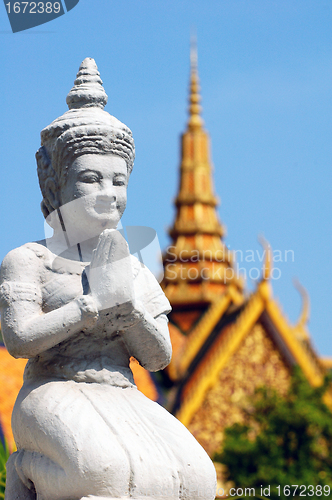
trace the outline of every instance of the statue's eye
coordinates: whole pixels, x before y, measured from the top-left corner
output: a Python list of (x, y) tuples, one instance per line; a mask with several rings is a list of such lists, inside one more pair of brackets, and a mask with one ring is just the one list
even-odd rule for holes
[(85, 180), (85, 182), (92, 183), (99, 182), (99, 178), (96, 176), (90, 176), (92, 177), (87, 177)]
[(100, 176), (94, 173), (85, 173), (81, 175), (80, 174), (79, 179), (80, 181), (86, 183), (95, 183), (100, 181)]
[(122, 177), (115, 177), (113, 180), (113, 185), (118, 186), (125, 186), (126, 184), (126, 178), (121, 176)]

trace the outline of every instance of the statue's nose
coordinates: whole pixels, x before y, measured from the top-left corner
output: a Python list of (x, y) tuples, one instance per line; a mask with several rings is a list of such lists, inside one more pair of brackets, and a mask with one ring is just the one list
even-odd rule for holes
[(98, 193), (97, 197), (98, 201), (107, 203), (111, 203), (116, 200), (116, 190), (112, 183), (104, 183), (103, 187), (102, 185), (102, 190)]

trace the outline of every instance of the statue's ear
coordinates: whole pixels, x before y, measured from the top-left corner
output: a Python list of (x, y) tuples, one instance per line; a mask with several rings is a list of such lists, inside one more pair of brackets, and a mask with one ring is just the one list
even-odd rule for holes
[(59, 194), (59, 187), (58, 183), (53, 177), (49, 177), (46, 181), (45, 186), (45, 194), (46, 196), (48, 201), (54, 210), (56, 210), (60, 207)]

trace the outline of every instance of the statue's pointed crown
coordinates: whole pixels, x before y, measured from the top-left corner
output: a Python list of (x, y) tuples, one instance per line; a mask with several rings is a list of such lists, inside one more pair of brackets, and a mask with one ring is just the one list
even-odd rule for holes
[(56, 175), (59, 179), (63, 169), (67, 170), (70, 163), (77, 156), (84, 154), (114, 154), (123, 158), (127, 165), (128, 174), (132, 171), (135, 155), (134, 141), (130, 129), (116, 118), (103, 110), (108, 100), (96, 63), (93, 58), (86, 58), (80, 65), (73, 87), (67, 96), (66, 100), (69, 110), (55, 120), (41, 131), (41, 146), (36, 154), (39, 180), (43, 196), (42, 209), (46, 217), (51, 210), (45, 187), (47, 179)]
[(70, 110), (83, 108), (94, 107), (104, 108), (108, 101), (108, 97), (104, 89), (97, 66), (94, 59), (90, 58), (86, 58), (81, 64), (73, 87), (67, 96), (66, 102)]
[(105, 144), (104, 151), (111, 151), (125, 158), (129, 171), (132, 169), (135, 153), (134, 143), (130, 129), (116, 118), (103, 110), (108, 100), (96, 63), (93, 58), (86, 58), (81, 64), (72, 88), (68, 94), (66, 100), (69, 110), (41, 131), (41, 143), (53, 164), (53, 168), (57, 168), (60, 159), (59, 152), (62, 147), (73, 145), (75, 150), (77, 141), (85, 144), (83, 152), (103, 150)]

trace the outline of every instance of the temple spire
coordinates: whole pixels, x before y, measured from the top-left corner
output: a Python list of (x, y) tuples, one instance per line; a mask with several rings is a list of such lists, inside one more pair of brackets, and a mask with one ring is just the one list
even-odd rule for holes
[(232, 257), (222, 240), (224, 229), (218, 218), (216, 208), (218, 200), (214, 193), (212, 174), (213, 167), (210, 157), (210, 142), (208, 134), (204, 129), (201, 113), (197, 61), (197, 54), (196, 41), (192, 39), (190, 54), (189, 113), (189, 118), (186, 131), (181, 136), (181, 157), (179, 190), (175, 201), (176, 213), (174, 224), (169, 233), (172, 239), (172, 245), (164, 257), (164, 273), (163, 288), (172, 305), (189, 303), (204, 303), (213, 301), (222, 294), (230, 283), (241, 289), (242, 285), (232, 269)]

